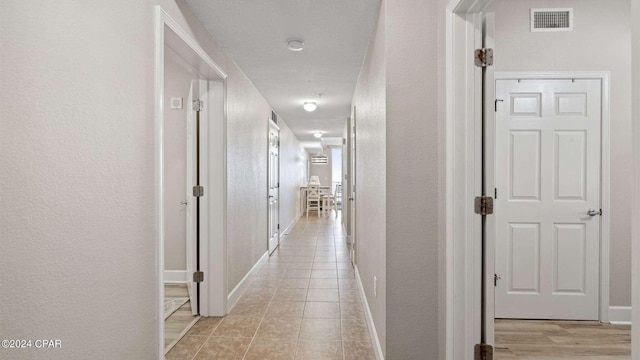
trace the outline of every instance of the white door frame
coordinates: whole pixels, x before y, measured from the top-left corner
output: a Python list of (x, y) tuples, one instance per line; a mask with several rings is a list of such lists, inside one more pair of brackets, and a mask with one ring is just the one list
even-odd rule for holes
[(201, 199), (201, 239), (201, 269), (205, 274), (204, 280), (201, 284), (201, 316), (221, 316), (226, 314), (227, 289), (226, 276), (226, 114), (226, 74), (209, 56), (192, 36), (186, 31), (166, 12), (159, 6), (155, 6), (155, 175), (156, 221), (155, 236), (158, 240), (155, 247), (157, 286), (156, 310), (158, 349), (159, 359), (164, 359), (164, 235), (164, 164), (164, 105), (164, 72), (165, 46), (169, 47), (199, 72), (207, 84), (204, 112), (205, 120), (201, 129), (203, 135), (201, 147), (204, 152), (201, 161), (201, 183), (205, 188), (205, 194)]
[[(632, 131), (633, 157), (634, 177), (632, 199), (632, 263), (632, 339), (640, 339), (640, 2), (636, 0), (631, 0), (632, 52)], [(640, 341), (632, 341), (632, 358), (637, 360), (640, 359)]]
[(481, 332), (481, 275), (478, 271), (481, 267), (481, 217), (474, 213), (474, 197), (481, 195), (481, 115), (482, 109), (481, 96), (482, 76), (481, 69), (473, 64), (474, 50), (482, 45), (482, 20), (480, 12), (491, 0), (451, 0), (447, 6), (446, 15), (446, 178), (445, 186), (446, 206), (445, 246), (446, 258), (445, 300), (446, 346), (445, 356), (446, 360), (466, 360), (474, 358), (474, 345), (480, 342)]
[(349, 129), (348, 133), (350, 137), (349, 144), (350, 147), (349, 152), (350, 166), (349, 171), (350, 183), (348, 196), (349, 214), (349, 219), (350, 235), (349, 242), (351, 245), (351, 252), (350, 257), (353, 265), (355, 266), (357, 262), (357, 246), (359, 246), (357, 236), (357, 223), (356, 219), (357, 215), (357, 109), (354, 105), (352, 109), (352, 114), (349, 120)]
[[(481, 70), (473, 64), (473, 51), (482, 45), (482, 11), (491, 0), (451, 0), (447, 6), (446, 17), (446, 81), (447, 85), (446, 102), (446, 230), (445, 245), (446, 259), (445, 298), (446, 350), (444, 358), (448, 360), (472, 359), (474, 345), (480, 342), (481, 302), (481, 278), (477, 271), (481, 265), (481, 219), (473, 210), (473, 198), (481, 194), (481, 143), (482, 81)], [(603, 138), (609, 141), (608, 101), (608, 73), (583, 73), (581, 75), (606, 77), (607, 85), (602, 93), (607, 99), (603, 105)], [(633, 264), (640, 262), (640, 242), (637, 224), (634, 242)], [(601, 292), (601, 319), (608, 315), (608, 288)], [(600, 255), (607, 260), (600, 265), (606, 267), (606, 279), (601, 279), (601, 286), (608, 285), (608, 241)], [(602, 148), (607, 164), (603, 166), (603, 177), (608, 175), (609, 147), (603, 143)], [(634, 201), (635, 217), (640, 214), (640, 194), (636, 194)], [(640, 138), (640, 125), (634, 123), (636, 146)], [(640, 265), (635, 271), (634, 290), (640, 279)], [(608, 192), (608, 176), (603, 182), (603, 195)], [(608, 234), (608, 210), (602, 223)], [(640, 313), (636, 310), (634, 317), (634, 326), (640, 321)], [(633, 305), (640, 301), (640, 295), (636, 290)], [(609, 208), (608, 199), (603, 198), (601, 206)], [(640, 160), (636, 159), (636, 177), (640, 168)], [(637, 87), (633, 90), (640, 89), (640, 78), (636, 78)], [(640, 356), (637, 352), (633, 352), (636, 359)], [(542, 74), (528, 73), (534, 77)], [(639, 345), (634, 342), (635, 351)]]

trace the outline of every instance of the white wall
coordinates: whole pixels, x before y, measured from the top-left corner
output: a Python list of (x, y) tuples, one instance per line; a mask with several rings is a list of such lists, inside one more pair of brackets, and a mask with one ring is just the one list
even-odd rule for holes
[(445, 72), (439, 57), (445, 54), (438, 41), (445, 34), (439, 32), (439, 22), (444, 21), (445, 12), (439, 0), (385, 0), (386, 86), (387, 105), (386, 114), (386, 186), (387, 224), (386, 228), (387, 302), (386, 316), (387, 320), (387, 359), (419, 359), (430, 353), (435, 360), (438, 347), (438, 327), (438, 261), (439, 227), (443, 224), (438, 207), (440, 174), (444, 171), (438, 150), (439, 139), (445, 135), (439, 131), (438, 118), (444, 105), (439, 96), (446, 89), (438, 84)]
[(280, 227), (281, 233), (299, 217), (301, 211), (300, 206), (300, 193), (299, 186), (305, 183), (305, 164), (308, 155), (301, 146), (297, 138), (284, 121), (279, 120), (278, 125), (280, 128), (280, 147), (279, 151), (280, 163)]
[(4, 1), (0, 4), (1, 64), (0, 71), (0, 154), (0, 226), (3, 247), (0, 264), (2, 290), (0, 294), (0, 337), (16, 339), (53, 338), (62, 340), (63, 348), (56, 350), (2, 350), (3, 359), (21, 359), (43, 357), (51, 359), (85, 359), (89, 358), (156, 359), (157, 355), (154, 201), (154, 66), (153, 1), (116, 1), (111, 2), (63, 3)]
[[(267, 121), (272, 109), (242, 72), (187, 10), (185, 5), (168, 0), (89, 2), (38, 2), (10, 0), (0, 2), (0, 127), (0, 234), (3, 246), (0, 256), (0, 338), (61, 338), (64, 348), (45, 352), (48, 359), (158, 359), (157, 298), (155, 213), (154, 74), (154, 5), (160, 4), (186, 29), (193, 34), (215, 62), (227, 73), (228, 167), (228, 239), (229, 291), (236, 285), (266, 250), (266, 175)], [(42, 350), (2, 351), (3, 360), (44, 357)]]
[[(496, 44), (495, 71), (531, 71), (606, 70), (611, 72), (611, 242), (610, 305), (615, 306), (629, 306), (631, 302), (631, 212), (630, 194), (633, 189), (632, 147), (631, 136), (632, 131), (631, 112), (631, 47), (630, 0), (523, 0), (519, 1), (495, 0), (489, 10), (496, 13)], [(534, 33), (529, 31), (529, 9), (533, 7), (569, 7), (574, 9), (574, 32)]]
[[(444, 341), (445, 329), (440, 314), (446, 307), (441, 301), (442, 284), (439, 280), (443, 266), (439, 258), (443, 253), (444, 200), (443, 196), (444, 160), (444, 62), (444, 10), (447, 0), (383, 0), (378, 25), (356, 88), (354, 103), (357, 107), (357, 190), (358, 208), (356, 223), (358, 250), (357, 265), (386, 359), (437, 359)], [(378, 297), (372, 295), (373, 275), (378, 276)]]
[[(376, 329), (383, 351), (388, 347), (386, 334), (387, 278), (387, 262), (385, 256), (387, 237), (385, 233), (386, 225), (386, 193), (385, 182), (387, 163), (385, 158), (386, 154), (386, 94), (385, 71), (385, 13), (383, 4), (378, 19), (356, 87), (352, 105), (356, 107), (356, 222), (356, 264)], [(378, 278), (377, 291), (377, 298), (373, 293), (374, 276)], [(343, 202), (348, 210), (350, 204), (348, 200)]]
[[(179, 203), (186, 200), (186, 136), (188, 100), (191, 79), (197, 79), (190, 72), (176, 57), (171, 50), (165, 47), (167, 56), (165, 58), (165, 91), (164, 95), (165, 119), (164, 157), (165, 175), (165, 189), (164, 193), (165, 199), (165, 270), (186, 270), (186, 206)], [(171, 98), (183, 98), (183, 109), (172, 109), (170, 105)]]

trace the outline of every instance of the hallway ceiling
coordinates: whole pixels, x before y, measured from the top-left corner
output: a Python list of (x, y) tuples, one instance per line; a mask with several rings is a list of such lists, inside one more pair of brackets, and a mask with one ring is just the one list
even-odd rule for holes
[[(350, 114), (350, 106), (356, 83), (376, 20), (381, 0), (185, 0), (189, 7), (223, 48), (243, 70), (281, 118), (285, 120), (301, 142), (318, 142), (311, 134), (315, 131), (323, 131), (325, 136), (341, 136), (345, 120)], [(304, 51), (294, 52), (287, 49), (287, 42), (293, 39), (304, 40)], [(302, 106), (304, 101), (316, 101), (319, 107), (313, 112), (306, 112)]]

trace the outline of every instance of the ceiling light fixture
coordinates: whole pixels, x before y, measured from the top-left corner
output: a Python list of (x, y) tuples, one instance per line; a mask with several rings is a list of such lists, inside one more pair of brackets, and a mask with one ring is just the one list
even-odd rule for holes
[(305, 110), (309, 112), (312, 112), (316, 110), (317, 106), (316, 102), (304, 102), (304, 106), (303, 104), (304, 110)]
[(304, 46), (304, 45), (303, 41), (299, 40), (292, 40), (288, 42), (288, 49), (291, 51), (298, 52), (303, 50)]
[(315, 132), (314, 131), (313, 136), (318, 139), (322, 137), (323, 133), (321, 132)]

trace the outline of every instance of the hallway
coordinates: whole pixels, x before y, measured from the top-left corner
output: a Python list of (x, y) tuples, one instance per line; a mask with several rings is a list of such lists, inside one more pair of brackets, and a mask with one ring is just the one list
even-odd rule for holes
[(250, 286), (225, 318), (202, 318), (167, 355), (165, 359), (258, 359), (262, 360), (311, 359), (356, 359), (361, 360), (374, 359), (360, 296), (352, 267), (348, 255), (348, 249), (340, 218), (332, 215), (321, 217), (311, 215), (307, 218), (303, 216), (291, 231), (281, 239), (281, 245), (262, 267)]

